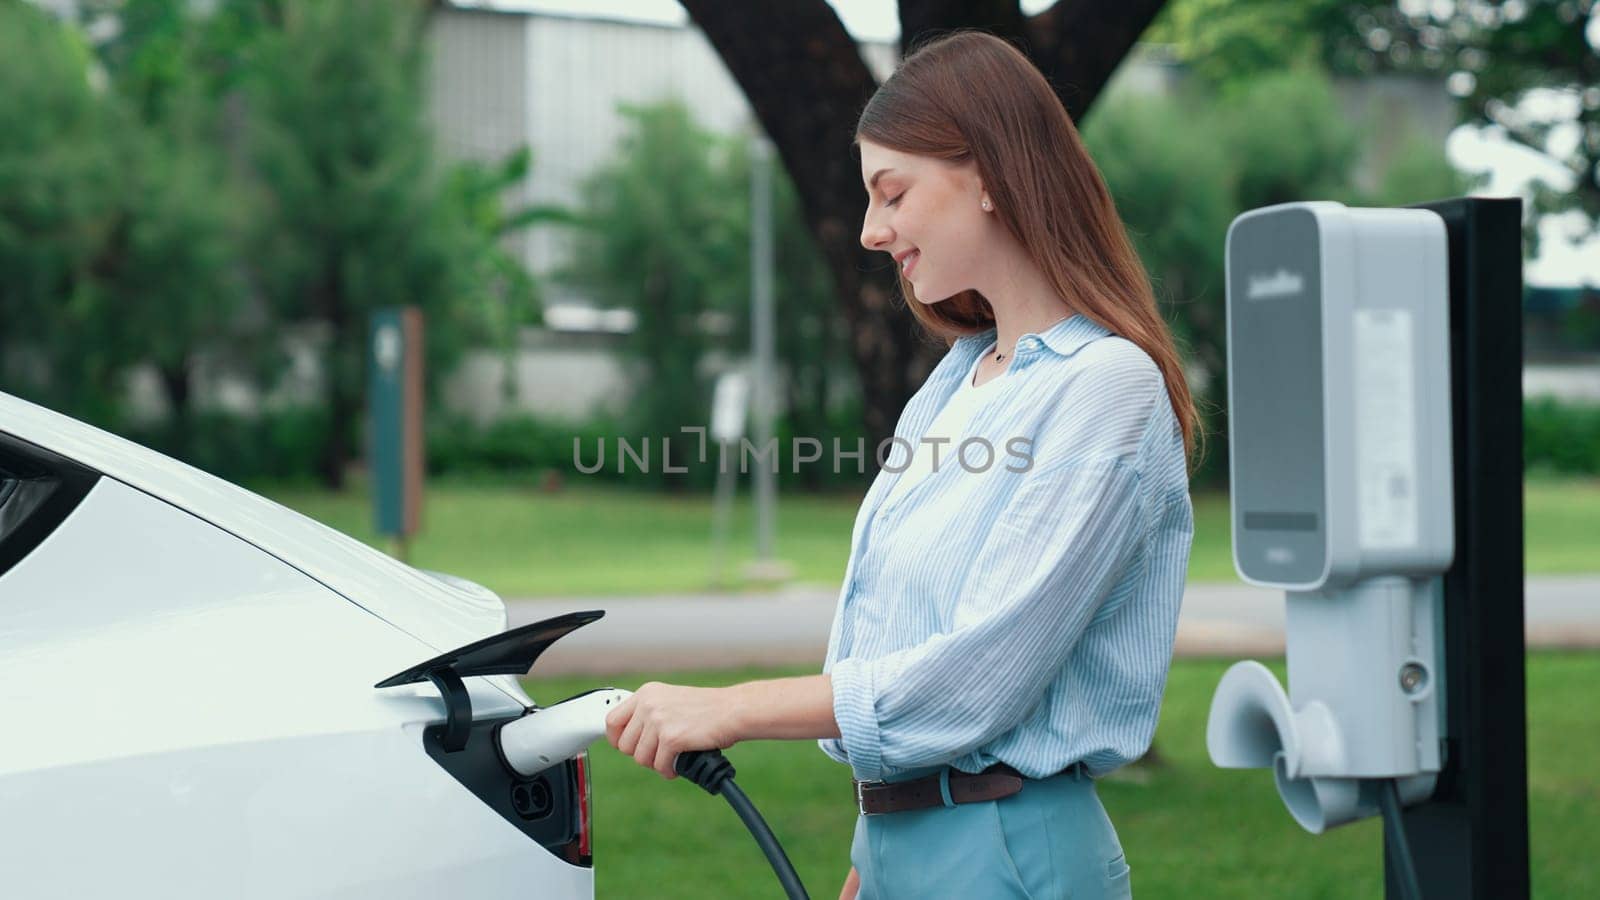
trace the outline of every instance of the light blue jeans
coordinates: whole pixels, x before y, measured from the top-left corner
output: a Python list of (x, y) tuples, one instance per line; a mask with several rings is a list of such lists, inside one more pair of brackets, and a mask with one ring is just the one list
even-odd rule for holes
[[(998, 800), (858, 817), (850, 857), (860, 879), (859, 900), (898, 900), (902, 898), (1026, 898), (1030, 900), (1131, 898), (1130, 877), (1118, 837), (1096, 793), (1093, 778), (1075, 772), (1041, 780), (1028, 780), (1020, 793)], [(933, 769), (897, 777), (897, 782), (939, 770)]]

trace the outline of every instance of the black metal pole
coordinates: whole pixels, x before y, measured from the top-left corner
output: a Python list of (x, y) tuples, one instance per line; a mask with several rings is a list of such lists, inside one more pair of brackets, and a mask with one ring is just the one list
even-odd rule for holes
[[(1434, 797), (1405, 811), (1403, 818), (1423, 896), (1429, 900), (1527, 900), (1530, 891), (1527, 805), (1523, 530), (1521, 200), (1462, 198), (1418, 205), (1441, 215), (1448, 231), (1455, 515), (1455, 559), (1444, 580), (1444, 618), (1446, 707), (1445, 762)], [(1395, 865), (1385, 854), (1386, 896), (1400, 896)]]

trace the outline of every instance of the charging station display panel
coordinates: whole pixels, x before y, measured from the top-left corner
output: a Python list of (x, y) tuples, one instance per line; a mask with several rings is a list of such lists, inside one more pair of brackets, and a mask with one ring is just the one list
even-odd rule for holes
[(1307, 584), (1320, 580), (1326, 567), (1326, 519), (1321, 270), (1319, 226), (1313, 212), (1289, 208), (1243, 219), (1235, 224), (1228, 243), (1229, 371), (1234, 553), (1242, 575), (1252, 580), (1274, 584)]

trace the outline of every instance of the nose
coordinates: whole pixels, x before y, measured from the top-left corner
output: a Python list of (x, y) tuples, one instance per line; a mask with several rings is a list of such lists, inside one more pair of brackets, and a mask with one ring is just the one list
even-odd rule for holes
[(866, 250), (886, 250), (887, 246), (893, 239), (893, 233), (886, 223), (874, 219), (870, 213), (864, 219), (863, 227), (860, 237), (860, 243)]

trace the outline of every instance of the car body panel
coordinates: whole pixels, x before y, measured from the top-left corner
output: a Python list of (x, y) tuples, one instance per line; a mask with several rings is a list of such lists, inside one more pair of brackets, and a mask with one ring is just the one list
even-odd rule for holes
[[(592, 870), (568, 864), (527, 839), (441, 769), (422, 749), (421, 728), (442, 718), (442, 702), (430, 684), (375, 690), (373, 682), (432, 653), (426, 644), (355, 606), (291, 565), (174, 506), (110, 478), (101, 478), (80, 504), (33, 552), (0, 576), (0, 705), (6, 724), (0, 748), (0, 867), (10, 896), (65, 897), (140, 895), (170, 897), (592, 897)], [(479, 716), (515, 714), (522, 706), (485, 679), (467, 680)]]
[[(422, 730), (444, 719), (444, 702), (428, 682), (376, 690), (378, 680), (455, 647), (504, 630), (505, 606), (491, 591), (452, 576), (419, 571), (269, 500), (119, 438), (0, 392), (0, 432), (97, 472), (75, 507), (0, 576), (0, 879), (7, 897), (157, 896), (182, 900), (205, 897), (592, 898), (593, 868), (571, 864), (502, 818), (426, 753)], [(518, 715), (531, 703), (514, 677), (466, 678), (476, 719)]]
[(506, 629), (505, 606), (492, 593), (417, 570), (321, 523), (224, 480), (112, 434), (5, 393), (0, 393), (0, 430), (61, 455), (180, 508), (282, 560), (366, 610), (441, 652)]

